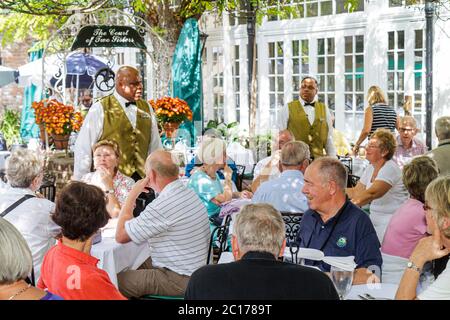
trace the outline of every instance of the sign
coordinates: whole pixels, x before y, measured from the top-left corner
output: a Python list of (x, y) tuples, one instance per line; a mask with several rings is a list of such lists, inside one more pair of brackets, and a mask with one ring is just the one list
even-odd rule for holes
[(72, 51), (79, 48), (92, 47), (134, 47), (145, 50), (146, 46), (143, 39), (134, 28), (126, 26), (116, 26), (97, 25), (93, 26), (84, 26), (79, 32), (71, 48)]

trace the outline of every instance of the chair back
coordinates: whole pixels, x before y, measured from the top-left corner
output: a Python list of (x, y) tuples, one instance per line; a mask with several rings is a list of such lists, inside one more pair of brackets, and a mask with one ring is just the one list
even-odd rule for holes
[(236, 184), (236, 188), (239, 190), (237, 191), (242, 191), (242, 185), (244, 177), (244, 175), (246, 167), (243, 165), (236, 165), (237, 169), (237, 175)]
[(297, 256), (299, 248), (299, 244), (297, 243), (296, 239), (299, 229), (301, 220), (303, 216), (303, 212), (281, 212), (282, 217), (285, 223), (286, 233), (286, 247), (289, 251), (291, 256), (291, 262), (297, 264), (298, 260)]
[(207, 259), (207, 264), (211, 263), (211, 253), (213, 259), (217, 262), (220, 258), (221, 253), (228, 249), (228, 238), (230, 226), (231, 219), (231, 215), (227, 215), (223, 221), (222, 225), (214, 228), (211, 234), (210, 241), (209, 249)]
[(56, 201), (55, 200), (56, 194), (56, 188), (54, 184), (52, 183), (47, 183), (45, 184), (44, 184), (40, 187), (39, 192), (40, 193), (47, 199), (52, 202)]

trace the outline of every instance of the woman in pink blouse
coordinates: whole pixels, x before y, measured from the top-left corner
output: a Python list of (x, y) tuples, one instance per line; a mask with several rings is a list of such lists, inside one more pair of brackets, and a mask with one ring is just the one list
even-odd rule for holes
[(89, 184), (95, 185), (102, 189), (106, 194), (108, 198), (107, 206), (107, 210), (112, 219), (117, 217), (120, 212), (121, 206), (125, 201), (134, 184), (134, 180), (131, 178), (120, 173), (118, 169), (119, 166), (120, 152), (118, 144), (114, 141), (110, 140), (101, 140), (93, 146), (93, 157), (94, 171), (83, 176), (81, 180)]
[(424, 196), (427, 185), (438, 176), (438, 169), (435, 161), (426, 156), (414, 157), (410, 163), (405, 165), (403, 169), (403, 182), (411, 197), (393, 214), (386, 231), (381, 248), (382, 253), (408, 259), (420, 239), (424, 238), (427, 234), (427, 227), (424, 206)]

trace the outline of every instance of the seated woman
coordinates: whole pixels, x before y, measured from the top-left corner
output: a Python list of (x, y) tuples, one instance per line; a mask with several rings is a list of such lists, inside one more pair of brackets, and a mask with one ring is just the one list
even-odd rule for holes
[(60, 228), (51, 219), (51, 215), (55, 207), (54, 203), (46, 199), (39, 197), (36, 193), (42, 184), (44, 167), (43, 159), (34, 151), (27, 149), (16, 149), (6, 161), (6, 174), (8, 182), (8, 186), (4, 188), (0, 188), (0, 215), (13, 224), (25, 238), (32, 253), (35, 278), (36, 282), (39, 277), (41, 265), (45, 254), (55, 243), (55, 237), (60, 232)]
[(0, 300), (62, 300), (62, 298), (51, 293), (37, 288), (25, 282), (32, 269), (32, 255), (26, 241), (17, 229), (5, 219), (0, 218), (0, 259), (1, 263), (0, 272)]
[(120, 212), (121, 207), (134, 184), (134, 179), (124, 175), (118, 170), (119, 166), (120, 152), (118, 144), (114, 141), (108, 140), (103, 140), (93, 145), (93, 158), (94, 172), (88, 173), (82, 177), (81, 181), (97, 186), (105, 192), (108, 197), (107, 210), (111, 218), (117, 217)]
[(375, 228), (378, 238), (382, 242), (386, 228), (394, 212), (407, 200), (408, 196), (402, 181), (402, 174), (400, 169), (396, 163), (391, 160), (395, 152), (396, 142), (392, 133), (385, 129), (377, 129), (371, 137), (367, 146), (366, 157), (370, 164), (365, 170), (361, 178), (354, 188), (347, 189), (347, 193), (355, 205), (362, 206), (370, 203), (370, 218)]
[(415, 299), (426, 300), (450, 300), (450, 267), (448, 262), (445, 269), (437, 278), (433, 283), (417, 296), (417, 289), (419, 282), (419, 277), (425, 263), (432, 260), (440, 258), (450, 253), (450, 177), (449, 175), (438, 178), (429, 184), (425, 192), (425, 206), (428, 231), (431, 235), (420, 240), (410, 256), (398, 289), (396, 295), (396, 299), (409, 300)]
[[(206, 208), (211, 222), (211, 228), (221, 224), (221, 219), (219, 216), (221, 204), (229, 201), (233, 198), (251, 198), (252, 194), (248, 191), (238, 192), (233, 192), (231, 179), (232, 171), (229, 166), (225, 163), (226, 157), (226, 145), (224, 141), (220, 139), (211, 137), (205, 137), (198, 149), (198, 156), (203, 165), (189, 178), (188, 187), (192, 188), (197, 194)], [(225, 178), (223, 187), (217, 172), (220, 169), (224, 169), (224, 174)]]
[(406, 202), (402, 204), (392, 217), (387, 228), (383, 241), (381, 251), (390, 255), (408, 258), (417, 244), (419, 240), (427, 236), (426, 232), (427, 228), (425, 216), (424, 203), (425, 191), (429, 183), (438, 177), (438, 170), (436, 162), (427, 156), (421, 156), (413, 159), (410, 163), (405, 165), (403, 171), (403, 182), (411, 197)]
[(102, 190), (97, 187), (81, 182), (73, 182), (63, 188), (57, 199), (55, 211), (52, 218), (61, 228), (61, 237), (57, 244), (45, 256), (41, 271), (41, 277), (38, 283), (38, 288), (47, 289), (66, 299), (75, 300), (121, 300), (125, 299), (111, 282), (107, 273), (96, 266), (99, 260), (89, 254), (94, 236), (99, 229), (107, 224), (109, 217), (106, 207), (107, 200)]

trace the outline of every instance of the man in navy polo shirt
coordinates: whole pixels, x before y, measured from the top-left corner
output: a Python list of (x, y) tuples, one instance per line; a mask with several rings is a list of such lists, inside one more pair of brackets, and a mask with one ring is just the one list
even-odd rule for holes
[[(324, 252), (325, 256), (355, 256), (355, 261), (357, 265), (354, 275), (353, 284), (359, 284), (366, 283), (373, 274), (373, 270), (381, 272), (382, 259), (380, 251), (380, 244), (374, 228), (367, 214), (349, 200), (346, 196), (345, 191), (347, 175), (344, 165), (338, 160), (330, 157), (322, 157), (317, 159), (307, 168), (304, 176), (305, 184), (302, 191), (307, 197), (310, 210), (306, 211), (303, 217), (297, 237), (300, 247), (318, 249)], [(304, 264), (318, 266), (322, 271), (329, 272), (331, 266), (321, 261), (306, 260)]]

